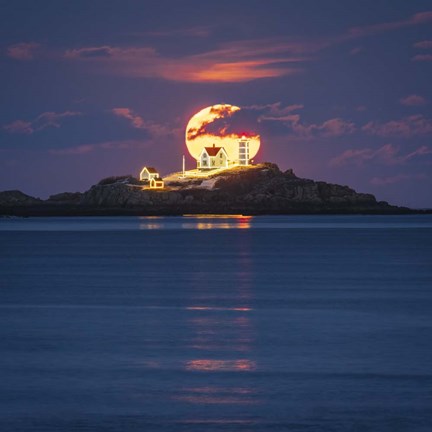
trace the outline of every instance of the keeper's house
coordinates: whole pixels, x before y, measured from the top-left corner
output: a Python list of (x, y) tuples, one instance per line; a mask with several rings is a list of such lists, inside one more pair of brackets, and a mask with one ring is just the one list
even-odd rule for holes
[(228, 157), (227, 153), (223, 147), (216, 147), (213, 143), (213, 147), (204, 147), (201, 152), (198, 160), (197, 161), (197, 168), (203, 170), (207, 169), (224, 168), (228, 168)]

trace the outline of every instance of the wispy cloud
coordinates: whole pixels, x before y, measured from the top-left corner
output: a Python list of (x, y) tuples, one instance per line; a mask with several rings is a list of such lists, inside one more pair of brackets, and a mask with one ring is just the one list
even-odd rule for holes
[(420, 41), (413, 44), (413, 47), (419, 49), (432, 49), (432, 40), (422, 40), (424, 41)]
[(169, 135), (176, 132), (178, 129), (172, 129), (167, 126), (153, 121), (145, 120), (139, 115), (135, 113), (132, 109), (123, 107), (124, 108), (114, 108), (111, 110), (114, 115), (128, 120), (133, 128), (146, 130), (148, 132), (153, 136), (164, 136)]
[(169, 57), (161, 55), (152, 46), (124, 47), (99, 46), (95, 47), (85, 47), (68, 50), (64, 53), (64, 58), (71, 61), (79, 61), (89, 65), (97, 70), (125, 76), (148, 78), (161, 78), (173, 81), (198, 82), (240, 82), (263, 78), (278, 77), (297, 73), (301, 70), (297, 65), (309, 59), (310, 54), (315, 52), (323, 46), (323, 42), (296, 42), (273, 38), (269, 39), (239, 41), (222, 44), (216, 49), (198, 54), (179, 57)]
[(400, 154), (400, 149), (392, 144), (387, 144), (377, 149), (366, 148), (358, 149), (350, 149), (345, 151), (341, 154), (330, 161), (330, 165), (335, 167), (339, 166), (350, 165), (361, 166), (373, 162), (377, 162), (386, 165), (401, 165), (415, 158), (420, 157), (427, 156), (432, 154), (432, 149), (426, 146), (422, 146), (407, 154), (403, 155)]
[(28, 61), (34, 58), (37, 51), (40, 47), (40, 44), (35, 42), (25, 42), (23, 43), (18, 43), (7, 47), (6, 52), (7, 56), (16, 60), (24, 61)]
[(348, 30), (348, 35), (351, 37), (363, 37), (373, 35), (379, 33), (385, 32), (418, 25), (425, 24), (432, 22), (432, 11), (424, 11), (413, 15), (407, 19), (398, 21), (386, 22), (363, 26), (354, 27)]
[(66, 111), (62, 113), (50, 112), (45, 112), (36, 117), (35, 119), (27, 121), (25, 120), (17, 120), (2, 127), (10, 133), (28, 134), (32, 134), (34, 133), (50, 127), (59, 128), (64, 118), (71, 117), (82, 115), (81, 112)]
[(131, 109), (127, 108), (113, 108), (112, 111), (114, 115), (124, 118), (130, 121), (131, 125), (135, 128), (141, 129), (145, 128), (145, 123), (143, 119), (138, 115), (134, 113)]
[(350, 50), (350, 55), (352, 55), (353, 56), (358, 54), (364, 51), (364, 48), (362, 47), (356, 47)]
[(320, 123), (307, 123), (302, 120), (301, 115), (297, 112), (305, 107), (301, 104), (295, 104), (284, 106), (279, 102), (271, 104), (254, 105), (243, 107), (245, 109), (259, 112), (257, 118), (258, 122), (277, 122), (284, 125), (287, 129), (289, 135), (297, 139), (307, 140), (319, 137), (336, 137), (344, 135), (348, 135), (354, 133), (357, 129), (354, 123), (340, 118), (332, 118)]
[[(406, 20), (356, 27), (336, 37), (307, 40), (283, 38), (267, 38), (226, 42), (213, 49), (192, 55), (169, 56), (161, 54), (154, 47), (146, 45), (139, 46), (111, 46), (107, 45), (83, 47), (66, 50), (63, 56), (66, 60), (80, 62), (99, 72), (129, 77), (152, 78), (160, 78), (172, 81), (203, 83), (245, 82), (258, 79), (284, 77), (302, 72), (305, 62), (313, 60), (318, 52), (330, 46), (382, 32), (432, 22), (432, 11), (425, 11), (414, 15)], [(151, 32), (150, 35), (162, 37), (169, 36), (208, 35), (210, 27), (200, 26), (187, 29), (171, 29)], [(353, 55), (362, 51), (361, 46), (350, 50)]]
[(421, 62), (425, 62), (432, 61), (432, 54), (419, 54), (412, 57), (412, 61)]
[(99, 150), (123, 150), (147, 147), (150, 145), (150, 141), (130, 140), (125, 140), (121, 141), (110, 141), (98, 143), (90, 144), (85, 144), (73, 147), (64, 148), (60, 149), (53, 149), (49, 150), (49, 153), (55, 155), (79, 155), (83, 155)]
[(432, 149), (424, 145), (422, 146), (410, 153), (401, 158), (403, 162), (405, 162), (419, 156), (424, 156), (432, 154)]
[(214, 26), (193, 26), (195, 27), (183, 28), (175, 28), (163, 30), (145, 32), (144, 35), (147, 35), (157, 37), (195, 37), (204, 38), (209, 36), (212, 32)]
[(250, 111), (256, 111), (258, 114), (257, 122), (266, 121), (280, 121), (278, 122), (293, 121), (293, 115), (298, 116), (298, 114), (291, 114), (295, 111), (297, 111), (305, 107), (301, 104), (295, 104), (283, 106), (281, 102), (275, 102), (277, 103), (245, 106), (241, 108)]
[(432, 135), (432, 120), (422, 115), (419, 114), (410, 116), (397, 120), (393, 120), (385, 123), (373, 122), (368, 123), (361, 129), (366, 133), (383, 137), (398, 137), (407, 138), (417, 136)]
[(400, 99), (400, 103), (403, 105), (408, 106), (419, 106), (427, 104), (427, 100), (423, 97), (419, 95), (413, 94), (412, 94)]
[[(82, 47), (84, 48), (65, 50), (64, 57), (68, 59), (89, 59), (110, 58), (116, 55), (117, 49), (106, 45), (101, 46), (93, 47)], [(153, 54), (155, 50), (148, 48), (147, 54)], [(141, 50), (141, 55), (146, 53)]]
[(292, 124), (292, 130), (297, 138), (311, 139), (318, 136), (325, 137), (335, 137), (352, 134), (356, 131), (356, 126), (352, 122), (344, 120), (340, 118), (333, 118), (318, 124), (302, 124), (299, 119), (295, 119)]

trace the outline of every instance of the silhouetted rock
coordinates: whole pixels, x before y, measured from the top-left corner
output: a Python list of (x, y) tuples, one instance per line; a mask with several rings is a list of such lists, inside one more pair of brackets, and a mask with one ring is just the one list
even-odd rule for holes
[(61, 193), (52, 195), (48, 198), (47, 203), (77, 203), (81, 200), (82, 194), (83, 193), (77, 192), (65, 192)]
[(138, 185), (146, 182), (143, 182), (131, 175), (126, 175), (124, 176), (111, 176), (103, 179), (99, 181), (97, 185), (102, 185), (121, 184), (134, 184)]
[(0, 192), (0, 207), (27, 206), (36, 205), (44, 202), (40, 199), (29, 196), (18, 190), (12, 190)]
[(111, 177), (104, 179), (84, 193), (66, 193), (54, 195), (44, 202), (16, 191), (2, 192), (0, 196), (10, 197), (0, 202), (0, 210), (5, 214), (88, 215), (116, 215), (120, 214), (143, 215), (173, 215), (206, 213), (223, 214), (237, 213), (246, 214), (306, 214), (335, 213), (347, 214), (366, 213), (370, 214), (409, 213), (410, 209), (392, 206), (385, 202), (377, 202), (373, 195), (358, 193), (350, 187), (298, 178), (291, 169), (283, 172), (275, 164), (266, 163), (248, 167), (239, 167), (211, 175), (205, 178), (180, 178), (180, 175), (172, 175), (166, 179), (166, 188), (162, 190), (153, 190), (143, 186), (143, 182), (131, 176)]

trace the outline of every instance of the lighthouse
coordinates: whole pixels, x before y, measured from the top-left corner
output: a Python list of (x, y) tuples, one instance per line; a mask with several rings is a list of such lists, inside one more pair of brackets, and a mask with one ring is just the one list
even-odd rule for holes
[(249, 165), (249, 140), (244, 136), (242, 136), (238, 141), (238, 161), (239, 165), (241, 165), (245, 166)]

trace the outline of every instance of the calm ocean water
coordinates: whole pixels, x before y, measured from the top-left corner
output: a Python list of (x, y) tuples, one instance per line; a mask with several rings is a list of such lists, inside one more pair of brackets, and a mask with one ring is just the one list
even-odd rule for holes
[(54, 218), (0, 219), (0, 432), (39, 431), (47, 432), (84, 431), (166, 432), (177, 431), (241, 431), (430, 432), (432, 428), (432, 216), (298, 216), (294, 217)]

